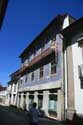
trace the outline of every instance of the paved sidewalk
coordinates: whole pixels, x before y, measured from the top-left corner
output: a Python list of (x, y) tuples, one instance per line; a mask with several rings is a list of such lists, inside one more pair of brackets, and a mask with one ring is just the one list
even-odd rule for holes
[(83, 125), (83, 117), (79, 116), (75, 114), (74, 115), (72, 121), (67, 120), (66, 123), (66, 125)]
[[(22, 125), (29, 125), (29, 118), (25, 111), (12, 107), (6, 107), (0, 106), (0, 125), (19, 125), (17, 124)], [(47, 119), (49, 118), (44, 118), (40, 117), (39, 120), (39, 125), (47, 125), (45, 124), (50, 125), (64, 125), (64, 124), (59, 122), (55, 120)]]
[(6, 106), (6, 104), (0, 102), (0, 106)]

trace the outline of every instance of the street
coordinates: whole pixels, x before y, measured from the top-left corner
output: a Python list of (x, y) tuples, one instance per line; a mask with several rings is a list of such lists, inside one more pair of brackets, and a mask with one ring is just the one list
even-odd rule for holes
[[(19, 125), (17, 124), (24, 125), (29, 125), (29, 119), (26, 113), (26, 112), (23, 111), (15, 108), (14, 107), (10, 107), (0, 106), (0, 125)], [(62, 125), (64, 124), (57, 122), (59, 121), (53, 120), (52, 120), (45, 118), (39, 118), (39, 125), (46, 125), (44, 124), (51, 125)]]

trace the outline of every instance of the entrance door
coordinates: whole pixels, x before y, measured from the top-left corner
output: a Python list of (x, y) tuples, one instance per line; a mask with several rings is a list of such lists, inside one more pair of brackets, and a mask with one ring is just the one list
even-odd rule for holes
[(29, 110), (30, 110), (34, 101), (34, 95), (31, 95), (30, 93), (29, 98)]
[(26, 109), (26, 94), (24, 94), (24, 104), (23, 102), (24, 107), (23, 107), (25, 111)]
[(43, 99), (43, 95), (38, 95), (38, 108), (41, 109), (42, 107)]

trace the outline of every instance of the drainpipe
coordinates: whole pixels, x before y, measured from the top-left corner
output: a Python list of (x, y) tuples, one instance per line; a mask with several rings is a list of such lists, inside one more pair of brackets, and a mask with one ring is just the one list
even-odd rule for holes
[(64, 119), (66, 122), (66, 117), (65, 106), (66, 108), (65, 104), (66, 100), (65, 99), (65, 63), (64, 50), (64, 40), (63, 42), (63, 87), (64, 99)]
[(64, 121), (66, 121), (66, 114), (65, 107), (66, 109), (65, 103), (66, 105), (65, 94), (66, 96), (65, 89), (66, 91), (65, 84), (65, 62), (64, 51), (65, 45), (64, 41), (64, 37), (60, 34), (60, 37), (62, 41), (62, 46), (63, 58), (62, 57), (63, 61), (63, 64), (62, 62), (63, 66), (63, 88), (64, 100)]
[[(66, 78), (68, 78), (67, 74), (68, 76), (68, 72), (67, 61), (67, 55), (66, 46), (65, 41), (66, 43), (66, 39), (63, 37), (63, 77), (64, 89), (63, 87), (64, 91), (64, 118), (66, 122), (66, 116), (67, 116), (66, 112), (65, 108), (66, 110), (67, 102), (67, 87), (68, 79)], [(66, 55), (64, 56), (65, 53)]]

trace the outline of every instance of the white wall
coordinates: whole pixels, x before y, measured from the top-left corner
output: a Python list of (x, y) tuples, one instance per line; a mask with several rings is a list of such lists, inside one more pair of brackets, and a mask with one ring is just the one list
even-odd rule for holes
[(62, 26), (62, 29), (67, 28), (65, 27), (69, 26), (69, 16), (65, 16), (67, 17), (65, 18)]
[[(79, 65), (83, 64), (82, 59), (82, 54), (81, 49), (82, 48), (78, 47), (78, 43), (77, 42), (73, 44), (72, 43), (72, 48), (73, 62), (73, 66), (74, 76), (74, 80), (75, 94), (75, 104), (76, 112), (80, 114), (83, 114), (83, 100), (82, 102), (83, 96), (83, 89), (81, 89), (80, 84), (80, 80), (78, 74), (78, 65)], [(76, 38), (73, 38), (72, 42), (77, 41), (77, 38), (80, 36), (76, 36)]]

